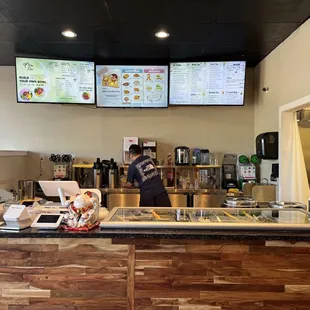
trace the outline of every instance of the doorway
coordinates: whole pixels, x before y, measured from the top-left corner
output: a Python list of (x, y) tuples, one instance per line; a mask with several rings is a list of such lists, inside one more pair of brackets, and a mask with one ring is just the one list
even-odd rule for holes
[(310, 96), (306, 96), (283, 106), (279, 108), (279, 133), (280, 137), (279, 144), (279, 168), (280, 172), (279, 179), (279, 198), (283, 201), (295, 201), (307, 204), (310, 194), (306, 169), (305, 163), (297, 120), (297, 111), (308, 108), (310, 108)]

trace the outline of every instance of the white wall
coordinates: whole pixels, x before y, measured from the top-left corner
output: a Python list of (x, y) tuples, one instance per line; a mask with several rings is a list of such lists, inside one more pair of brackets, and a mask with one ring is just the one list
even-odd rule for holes
[[(259, 133), (270, 131), (279, 131), (279, 107), (310, 94), (310, 84), (309, 80), (310, 68), (310, 20), (308, 20), (287, 39), (262, 61), (255, 69), (255, 95), (254, 118), (254, 134), (255, 138)], [(262, 167), (262, 173), (263, 177), (270, 177), (271, 169), (271, 161), (264, 161)], [(262, 90), (263, 87), (269, 87), (269, 92), (265, 94)]]
[(300, 136), (302, 145), (303, 153), (304, 155), (307, 172), (308, 178), (310, 181), (310, 128), (305, 128), (299, 127)]
[[(166, 158), (168, 152), (172, 151), (176, 145), (185, 145), (192, 148), (197, 147), (208, 148), (212, 151), (221, 153), (232, 152), (246, 154), (252, 154), (253, 146), (253, 117), (254, 113), (253, 98), (253, 68), (247, 71), (246, 103), (244, 107), (178, 107), (166, 109), (132, 109), (98, 109), (75, 106), (16, 104), (14, 67), (0, 67), (0, 109), (2, 130), (0, 132), (0, 149), (14, 149), (25, 150), (39, 154), (64, 153), (71, 153), (87, 159), (98, 157), (107, 158), (114, 157), (117, 161), (121, 161), (122, 136), (133, 136), (157, 140), (159, 147), (159, 158)], [(32, 155), (32, 166), (37, 176), (38, 170), (38, 156)]]

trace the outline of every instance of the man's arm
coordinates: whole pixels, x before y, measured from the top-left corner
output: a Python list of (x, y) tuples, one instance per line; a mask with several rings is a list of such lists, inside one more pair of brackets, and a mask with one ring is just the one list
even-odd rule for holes
[(135, 173), (134, 174), (135, 167), (131, 165), (130, 165), (128, 169), (127, 182), (122, 185), (122, 187), (127, 188), (132, 188), (134, 187), (134, 183)]
[(128, 182), (127, 182), (123, 184), (122, 187), (127, 188), (133, 188), (134, 186), (132, 183)]

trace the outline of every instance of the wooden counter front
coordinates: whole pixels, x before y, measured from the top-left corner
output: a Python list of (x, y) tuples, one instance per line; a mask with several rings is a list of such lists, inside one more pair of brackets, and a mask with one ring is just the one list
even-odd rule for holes
[(87, 309), (118, 310), (126, 309), (165, 310), (281, 310), (310, 310), (310, 242), (247, 240), (229, 240), (141, 239), (67, 238), (0, 238), (0, 310), (34, 309), (38, 310), (69, 309), (83, 310)]

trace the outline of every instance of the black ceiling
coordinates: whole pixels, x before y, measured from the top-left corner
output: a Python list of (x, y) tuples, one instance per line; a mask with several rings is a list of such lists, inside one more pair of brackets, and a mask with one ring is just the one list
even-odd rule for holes
[[(310, 0), (130, 0), (0, 0), (0, 65), (13, 65), (15, 55), (30, 55), (84, 59), (93, 59), (101, 63), (143, 63), (152, 61), (158, 63), (174, 60), (201, 60), (246, 59), (250, 65), (255, 65), (285, 39), (310, 16)], [(159, 40), (153, 34), (161, 28), (167, 29), (171, 35), (169, 39)], [(78, 33), (77, 38), (67, 39), (60, 34), (67, 27)]]

